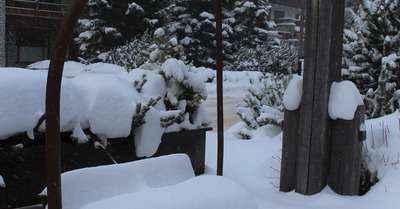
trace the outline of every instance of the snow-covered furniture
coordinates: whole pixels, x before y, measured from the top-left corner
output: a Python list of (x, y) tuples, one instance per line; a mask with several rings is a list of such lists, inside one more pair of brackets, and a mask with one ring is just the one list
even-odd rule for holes
[[(187, 209), (192, 208), (205, 208), (209, 209), (213, 208), (248, 209), (257, 208), (257, 205), (247, 192), (239, 185), (224, 177), (208, 176), (195, 177), (189, 157), (184, 154), (169, 155), (126, 163), (79, 169), (63, 173), (62, 176), (62, 203), (64, 209), (95, 208), (139, 208), (143, 209), (152, 208), (172, 208), (176, 209), (183, 208)], [(46, 189), (40, 194), (45, 197), (47, 193)]]

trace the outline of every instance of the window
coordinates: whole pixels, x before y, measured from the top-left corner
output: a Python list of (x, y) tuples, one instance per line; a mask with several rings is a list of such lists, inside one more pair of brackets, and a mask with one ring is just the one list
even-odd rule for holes
[(42, 60), (48, 59), (48, 31), (31, 29), (30, 28), (22, 30), (17, 30), (17, 37), (18, 59), (18, 63), (30, 63)]
[(275, 10), (274, 13), (274, 19), (283, 18), (284, 18), (285, 15), (283, 11)]
[(47, 48), (45, 47), (35, 47), (23, 46), (19, 46), (18, 48), (19, 58), (19, 62), (23, 63), (28, 62), (30, 63), (42, 60), (47, 59)]

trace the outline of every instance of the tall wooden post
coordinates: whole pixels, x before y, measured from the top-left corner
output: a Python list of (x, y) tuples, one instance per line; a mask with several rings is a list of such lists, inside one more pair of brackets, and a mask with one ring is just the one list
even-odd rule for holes
[(282, 160), (281, 187), (281, 191), (289, 191), (294, 188), (296, 192), (303, 194), (314, 194), (319, 192), (327, 185), (329, 172), (331, 135), (331, 120), (328, 113), (328, 104), (331, 85), (333, 81), (339, 81), (341, 74), (341, 63), (343, 24), (344, 24), (344, 0), (306, 0), (306, 20), (305, 57), (305, 65), (303, 75), (303, 92), (301, 106), (299, 113), (286, 111), (289, 117), (298, 118), (298, 135), (296, 130), (291, 130), (286, 126), (294, 121), (286, 121), (285, 115), (284, 131), (288, 130), (296, 133), (284, 133), (282, 156)]
[(333, 81), (340, 81), (341, 69), (342, 38), (344, 21), (344, 0), (307, 0), (306, 9), (306, 29), (305, 52), (305, 64), (304, 75), (302, 104), (300, 112), (300, 132), (298, 144), (296, 180), (295, 190), (300, 193), (305, 194), (314, 194), (320, 192), (327, 184), (327, 180), (329, 169), (331, 122), (328, 113), (328, 104), (331, 85)]

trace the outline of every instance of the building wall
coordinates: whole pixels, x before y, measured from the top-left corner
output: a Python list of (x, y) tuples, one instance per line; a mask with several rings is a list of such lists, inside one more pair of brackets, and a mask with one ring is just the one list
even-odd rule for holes
[(6, 45), (5, 29), (6, 31), (5, 24), (5, 0), (1, 0), (0, 3), (0, 67), (5, 67), (6, 65), (6, 54), (5, 52), (6, 48), (5, 43)]
[[(16, 43), (17, 41), (15, 28), (11, 26), (7, 26), (6, 29), (7, 30), (6, 37), (7, 42), (6, 49), (7, 57), (6, 55), (7, 62), (7, 66), (17, 67), (19, 66), (17, 63), (18, 53), (18, 49)], [(19, 67), (23, 67), (22, 65)]]
[(279, 11), (284, 12), (284, 16), (283, 18), (297, 19), (298, 17), (301, 13), (301, 9), (299, 8), (298, 8), (287, 6), (275, 4), (271, 4), (270, 14), (271, 19), (275, 19), (278, 17), (275, 17), (275, 11)]

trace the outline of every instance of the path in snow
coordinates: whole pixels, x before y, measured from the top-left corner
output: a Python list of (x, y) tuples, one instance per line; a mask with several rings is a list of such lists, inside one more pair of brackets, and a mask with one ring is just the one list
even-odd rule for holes
[[(243, 101), (243, 97), (225, 97), (224, 100), (223, 104), (224, 114), (224, 130), (228, 129), (233, 125), (242, 120), (240, 118), (237, 114), (236, 116), (236, 111), (237, 103)], [(204, 108), (205, 108), (211, 122), (211, 125), (210, 125), (213, 129), (213, 131), (217, 131), (217, 99), (215, 98), (209, 98), (205, 101), (203, 101)]]

